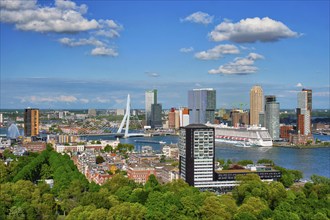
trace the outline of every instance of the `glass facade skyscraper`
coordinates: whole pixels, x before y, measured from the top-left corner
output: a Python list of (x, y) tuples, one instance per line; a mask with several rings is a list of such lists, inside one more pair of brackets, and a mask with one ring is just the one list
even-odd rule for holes
[(145, 115), (146, 125), (152, 126), (151, 125), (151, 118), (152, 106), (153, 104), (157, 104), (157, 90), (155, 89), (153, 90), (149, 90), (145, 92)]
[(273, 140), (278, 140), (279, 138), (280, 129), (279, 122), (279, 116), (280, 106), (278, 102), (276, 102), (276, 97), (274, 96), (265, 96), (265, 119), (264, 124), (265, 122), (265, 127), (268, 129), (269, 133)]
[(195, 89), (188, 92), (188, 97), (189, 119), (189, 123), (192, 124), (204, 124), (208, 122), (212, 123), (214, 122), (216, 105), (216, 90), (215, 90), (211, 88), (207, 88), (205, 89)]

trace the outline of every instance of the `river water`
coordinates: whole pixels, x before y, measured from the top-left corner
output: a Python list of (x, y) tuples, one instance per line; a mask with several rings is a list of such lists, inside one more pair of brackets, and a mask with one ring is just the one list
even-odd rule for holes
[[(273, 160), (275, 164), (288, 169), (293, 169), (302, 171), (304, 176), (303, 179), (309, 179), (311, 175), (316, 174), (330, 178), (330, 148), (318, 148), (302, 149), (278, 147), (238, 147), (227, 144), (216, 143), (215, 156), (220, 159), (230, 159), (233, 161), (237, 161), (247, 159), (256, 162), (260, 159), (268, 159)], [(121, 143), (125, 143), (134, 144), (137, 151), (141, 149), (142, 146), (152, 146), (154, 151), (160, 151), (162, 145), (158, 143), (140, 143), (141, 140), (154, 141), (164, 141), (168, 144), (178, 142), (178, 136), (158, 136), (150, 138), (142, 138), (144, 137), (121, 139)], [(314, 137), (324, 141), (330, 141), (330, 136), (313, 135)], [(89, 139), (97, 140), (100, 137), (89, 137)], [(112, 138), (102, 137), (104, 140)]]
[[(320, 148), (302, 149), (278, 147), (238, 147), (227, 144), (218, 144), (217, 142), (215, 152), (216, 158), (223, 159), (230, 159), (233, 161), (237, 161), (247, 159), (252, 160), (256, 162), (260, 159), (271, 159), (278, 165), (289, 169), (293, 169), (302, 171), (304, 175), (304, 179), (309, 179), (311, 175), (316, 174), (330, 178), (330, 148)], [(178, 142), (178, 136), (157, 136), (148, 138), (142, 137), (135, 137), (124, 139), (120, 139), (121, 143), (135, 144), (135, 150), (139, 151), (142, 146), (152, 146), (154, 151), (160, 151), (162, 146), (160, 143), (144, 143), (138, 142), (143, 140), (152, 141), (163, 141), (169, 144)], [(85, 139), (94, 140), (100, 140), (98, 139), (109, 140), (114, 139), (113, 136), (90, 136)], [(330, 141), (330, 136), (314, 135), (314, 137), (323, 141)], [(0, 129), (0, 133), (5, 133), (4, 129)]]

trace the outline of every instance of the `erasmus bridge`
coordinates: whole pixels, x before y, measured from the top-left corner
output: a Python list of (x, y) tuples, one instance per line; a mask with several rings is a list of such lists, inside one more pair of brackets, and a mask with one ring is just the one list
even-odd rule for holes
[[(130, 107), (131, 109), (130, 102), (130, 95), (128, 94), (127, 98), (126, 111), (123, 119), (117, 132), (115, 136), (127, 138), (132, 137), (141, 137), (145, 136), (144, 133), (129, 133), (129, 129), (130, 115)], [(123, 135), (122, 130), (125, 123), (126, 122), (125, 132)]]
[[(76, 125), (72, 124), (69, 126), (61, 126), (60, 128), (63, 133), (68, 135), (87, 136), (111, 136), (127, 138), (132, 137), (143, 137), (145, 133), (129, 133), (129, 129), (130, 121), (132, 124), (131, 111), (130, 95), (128, 94), (127, 98), (126, 111), (118, 129), (118, 122), (112, 122), (104, 118), (99, 121), (85, 120), (82, 125)], [(140, 126), (141, 124), (140, 119), (137, 119)], [(136, 124), (136, 119), (134, 121)]]

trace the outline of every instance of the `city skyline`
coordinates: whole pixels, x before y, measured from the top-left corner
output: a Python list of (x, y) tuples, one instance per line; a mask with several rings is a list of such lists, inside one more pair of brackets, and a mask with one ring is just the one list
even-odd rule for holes
[(165, 109), (188, 105), (188, 91), (197, 88), (214, 88), (217, 92), (217, 108), (233, 108), (242, 103), (249, 106), (249, 90), (256, 84), (261, 85), (265, 95), (275, 95), (282, 108), (295, 109), (297, 93), (303, 88), (313, 89), (313, 109), (329, 109), (329, 1), (284, 2), (280, 1), (220, 2), (163, 2), (71, 1), (57, 0), (55, 1), (1, 1), (1, 20), (0, 104), (1, 108), (24, 108), (29, 107), (62, 109), (67, 108), (125, 108), (126, 94), (131, 93), (132, 108), (145, 108), (144, 95), (146, 90), (158, 89), (158, 99)]

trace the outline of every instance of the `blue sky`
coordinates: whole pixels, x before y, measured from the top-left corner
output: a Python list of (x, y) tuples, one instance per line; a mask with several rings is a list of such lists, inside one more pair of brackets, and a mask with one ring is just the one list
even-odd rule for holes
[(132, 108), (144, 108), (144, 91), (151, 89), (158, 89), (158, 99), (164, 108), (187, 106), (187, 91), (196, 88), (215, 88), (217, 92), (217, 108), (233, 108), (242, 103), (249, 108), (249, 90), (255, 84), (261, 85), (265, 95), (276, 95), (282, 108), (295, 108), (297, 104), (297, 92), (303, 88), (313, 89), (313, 108), (329, 108), (329, 1), (156, 1), (75, 1), (61, 0), (25, 1), (1, 0), (0, 18), (1, 24), (1, 64), (1, 84), (0, 108), (24, 108), (28, 107), (51, 108), (124, 108), (127, 94), (131, 94)]

